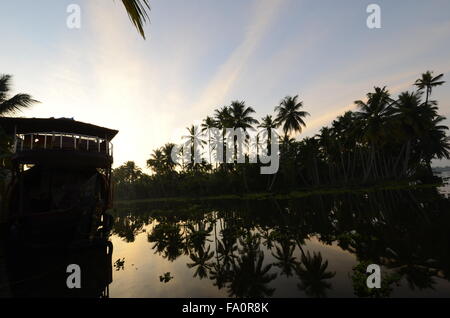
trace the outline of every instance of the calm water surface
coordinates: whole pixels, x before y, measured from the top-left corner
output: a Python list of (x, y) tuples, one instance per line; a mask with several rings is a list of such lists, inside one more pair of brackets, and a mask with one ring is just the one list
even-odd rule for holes
[(448, 187), (440, 189), (386, 191), (333, 195), (319, 195), (293, 200), (217, 201), (189, 203), (118, 205), (112, 213), (116, 221), (110, 239), (113, 243), (112, 266), (113, 281), (109, 286), (109, 297), (309, 297), (349, 297), (368, 296), (369, 291), (365, 287), (367, 265), (373, 263), (382, 265), (382, 286), (377, 295), (388, 297), (450, 297), (450, 200), (444, 196), (450, 192)]

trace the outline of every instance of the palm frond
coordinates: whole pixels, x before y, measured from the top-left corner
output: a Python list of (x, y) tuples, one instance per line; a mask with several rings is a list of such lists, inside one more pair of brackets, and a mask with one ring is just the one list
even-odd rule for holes
[(131, 21), (144, 39), (146, 38), (143, 26), (149, 20), (148, 11), (150, 11), (150, 6), (148, 0), (121, 0), (126, 10)]
[(30, 95), (26, 94), (17, 94), (11, 98), (0, 103), (0, 115), (11, 114), (15, 113), (20, 110), (24, 108), (29, 108), (32, 104), (37, 103), (39, 103), (39, 101), (33, 99)]

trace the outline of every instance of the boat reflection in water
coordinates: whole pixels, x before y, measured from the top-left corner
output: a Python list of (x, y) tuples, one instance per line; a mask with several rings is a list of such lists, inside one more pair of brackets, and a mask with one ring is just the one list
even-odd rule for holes
[[(9, 296), (14, 297), (109, 297), (109, 285), (112, 281), (112, 243), (109, 241), (91, 243), (89, 246), (67, 249), (41, 249), (23, 248), (17, 249), (9, 248), (6, 257), (6, 273), (8, 278), (9, 292)], [(66, 272), (70, 264), (77, 264), (80, 268), (80, 288), (68, 288), (67, 281), (73, 271)]]

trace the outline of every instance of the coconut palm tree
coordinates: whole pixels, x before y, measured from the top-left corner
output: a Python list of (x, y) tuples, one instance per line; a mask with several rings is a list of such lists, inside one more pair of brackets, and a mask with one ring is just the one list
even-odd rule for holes
[(258, 128), (262, 129), (258, 132), (258, 136), (260, 134), (264, 137), (262, 138), (267, 138), (267, 151), (270, 156), (271, 150), (271, 141), (272, 143), (271, 135), (271, 131), (279, 126), (279, 124), (273, 119), (271, 115), (268, 115), (262, 118), (260, 123), (258, 126)]
[(198, 126), (192, 125), (190, 127), (186, 127), (187, 132), (188, 130), (188, 135), (182, 136), (183, 139), (186, 139), (189, 144), (191, 151), (191, 156), (190, 161), (187, 166), (193, 169), (199, 168), (198, 164), (204, 161), (196, 162), (195, 158), (202, 158), (202, 151), (203, 147), (207, 142), (202, 139), (202, 133)]
[(252, 117), (251, 113), (255, 113), (255, 110), (251, 107), (246, 106), (244, 101), (232, 101), (229, 109), (231, 117), (232, 128), (242, 128), (245, 132), (248, 129), (253, 129), (252, 125), (258, 124), (258, 121)]
[(370, 150), (367, 160), (366, 168), (363, 179), (365, 182), (377, 163), (375, 160), (377, 151), (385, 140), (386, 142), (386, 130), (385, 128), (387, 120), (392, 112), (392, 106), (393, 100), (390, 96), (390, 94), (386, 87), (374, 87), (374, 92), (367, 93), (367, 102), (360, 100), (354, 102), (360, 111), (355, 113), (358, 119), (361, 141), (369, 146)]
[(17, 112), (30, 107), (35, 103), (39, 103), (38, 101), (33, 99), (30, 95), (21, 93), (15, 95), (11, 97), (9, 94), (11, 86), (11, 81), (12, 75), (2, 74), (0, 77), (0, 116), (11, 115)]
[(114, 169), (114, 178), (116, 183), (126, 183), (130, 184), (133, 183), (139, 179), (142, 175), (142, 170), (136, 165), (134, 161), (129, 161), (124, 164), (118, 168)]
[[(247, 132), (247, 130), (252, 130), (255, 128), (251, 125), (258, 124), (258, 121), (252, 117), (251, 113), (255, 113), (254, 108), (246, 106), (244, 101), (232, 101), (229, 110), (231, 118), (231, 125), (233, 126), (228, 128), (240, 128)], [(237, 137), (235, 136), (233, 142), (234, 148), (235, 160), (237, 157)], [(244, 141), (246, 144), (249, 140), (245, 137)]]
[(450, 159), (450, 138), (446, 135), (446, 131), (449, 129), (446, 125), (439, 124), (447, 118), (442, 116), (438, 116), (432, 121), (432, 125), (429, 129), (419, 140), (418, 147), (421, 151), (421, 156), (424, 160), (431, 176), (432, 174), (431, 162), (433, 158), (444, 159)]
[(426, 90), (426, 97), (425, 104), (428, 104), (429, 96), (431, 95), (433, 87), (439, 86), (444, 84), (446, 82), (441, 80), (442, 79), (444, 74), (440, 74), (434, 77), (433, 78), (433, 73), (432, 71), (428, 71), (424, 73), (423, 73), (421, 78), (416, 80), (415, 84), (419, 89), (420, 90)]
[(305, 124), (304, 118), (310, 114), (308, 112), (300, 110), (303, 106), (303, 102), (298, 100), (298, 95), (293, 97), (287, 96), (281, 101), (279, 105), (275, 107), (275, 111), (278, 113), (275, 122), (282, 127), (284, 134), (287, 135), (291, 132), (302, 132), (302, 127), (306, 127), (306, 122)]
[(410, 158), (412, 148), (418, 137), (425, 135), (432, 125), (432, 121), (437, 115), (437, 107), (435, 106), (436, 102), (430, 102), (426, 104), (421, 101), (422, 92), (402, 92), (399, 96), (394, 106), (394, 112), (393, 119), (398, 129), (398, 136), (402, 138), (406, 141), (404, 144), (405, 153), (404, 158), (403, 173), (405, 174), (407, 170)]
[(391, 110), (391, 105), (393, 101), (388, 90), (385, 88), (375, 87), (373, 92), (367, 93), (367, 102), (360, 100), (354, 101), (359, 110), (356, 114), (362, 121), (363, 125), (362, 130), (362, 136), (363, 140), (372, 145), (377, 144), (383, 140), (383, 129), (386, 119), (389, 115)]
[(155, 149), (151, 155), (151, 158), (147, 160), (147, 166), (152, 170), (158, 175), (160, 175), (164, 173), (164, 164), (163, 164), (165, 157), (163, 152), (162, 149)]
[(163, 156), (163, 163), (164, 173), (168, 174), (174, 172), (174, 171), (176, 164), (172, 159), (171, 155), (172, 151), (175, 146), (175, 144), (171, 143), (166, 143), (161, 149)]
[(209, 163), (212, 164), (212, 160), (211, 156), (212, 154), (211, 141), (211, 133), (210, 129), (213, 128), (217, 127), (217, 123), (215, 119), (209, 116), (207, 116), (203, 121), (202, 126), (201, 124), (202, 130), (203, 133), (206, 130), (208, 130), (208, 141)]

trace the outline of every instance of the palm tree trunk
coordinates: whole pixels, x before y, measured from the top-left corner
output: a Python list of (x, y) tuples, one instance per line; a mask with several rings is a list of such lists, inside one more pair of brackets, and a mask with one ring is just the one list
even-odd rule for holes
[(375, 147), (371, 146), (371, 149), (369, 157), (369, 161), (365, 175), (364, 174), (363, 182), (366, 182), (369, 176), (372, 169), (374, 158), (375, 153), (374, 148)]
[(411, 148), (411, 140), (408, 140), (407, 144), (406, 145), (405, 157), (403, 169), (403, 174), (406, 176), (407, 171), (408, 167), (409, 160)]
[(210, 167), (211, 167), (210, 169), (212, 170), (212, 164), (211, 149), (211, 142), (210, 129), (208, 129), (208, 141), (209, 155), (209, 159)]

